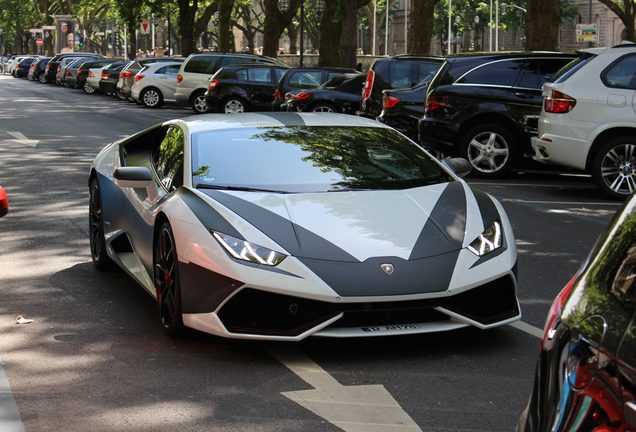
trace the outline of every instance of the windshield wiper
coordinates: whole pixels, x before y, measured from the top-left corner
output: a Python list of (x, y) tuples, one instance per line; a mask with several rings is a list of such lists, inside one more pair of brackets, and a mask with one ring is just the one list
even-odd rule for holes
[(198, 184), (196, 186), (197, 189), (212, 189), (219, 190), (242, 191), (262, 192), (279, 193), (289, 193), (281, 190), (274, 190), (259, 188), (249, 187), (245, 186), (223, 185)]

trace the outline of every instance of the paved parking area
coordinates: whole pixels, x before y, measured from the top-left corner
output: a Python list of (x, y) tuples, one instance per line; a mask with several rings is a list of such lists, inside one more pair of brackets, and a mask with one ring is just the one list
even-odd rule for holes
[[(554, 172), (522, 172), (500, 181), (469, 179), (470, 184), (500, 198), (511, 219), (519, 252), (519, 294), (523, 316), (522, 324), (488, 331), (469, 329), (447, 333), (406, 337), (345, 340), (313, 338), (298, 344), (260, 343), (222, 340), (197, 333), (180, 341), (166, 337), (158, 326), (154, 302), (122, 272), (97, 273), (90, 263), (87, 226), (87, 175), (91, 160), (105, 144), (168, 118), (190, 115), (190, 111), (173, 107), (153, 111), (110, 98), (1, 76), (0, 100), (13, 102), (0, 104), (0, 183), (8, 189), (12, 206), (10, 215), (0, 221), (0, 358), (26, 431), (175, 431), (386, 431), (513, 431), (530, 391), (541, 329), (552, 298), (575, 272), (619, 205), (602, 197), (588, 177)], [(29, 325), (15, 325), (15, 317), (20, 314), (35, 321)]]

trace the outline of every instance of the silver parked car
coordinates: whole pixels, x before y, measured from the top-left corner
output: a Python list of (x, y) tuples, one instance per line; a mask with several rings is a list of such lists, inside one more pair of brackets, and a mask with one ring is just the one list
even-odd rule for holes
[(165, 102), (174, 102), (177, 84), (176, 79), (182, 62), (175, 62), (171, 63), (162, 62), (148, 64), (141, 69), (136, 75), (131, 90), (131, 96), (135, 101), (140, 103), (149, 108), (158, 108)]

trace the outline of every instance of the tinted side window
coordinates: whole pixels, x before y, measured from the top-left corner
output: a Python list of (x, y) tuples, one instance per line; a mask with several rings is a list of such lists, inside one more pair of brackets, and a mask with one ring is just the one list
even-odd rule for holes
[(252, 69), (247, 69), (249, 81), (267, 83), (271, 83), (271, 74), (269, 68), (250, 68)]
[(459, 83), (480, 84), (504, 86), (512, 86), (516, 79), (520, 69), (524, 62), (523, 60), (504, 60), (502, 61), (497, 61), (483, 65), (469, 72), (457, 82)]
[(419, 63), (417, 66), (417, 81), (419, 82), (432, 79), (435, 74), (439, 68), (441, 64), (436, 62), (432, 63), (425, 62), (427, 63)]
[(607, 68), (602, 74), (602, 79), (605, 85), (609, 87), (631, 89), (636, 89), (636, 54), (630, 54), (622, 57)]
[(282, 77), (285, 73), (287, 69), (281, 68), (274, 68), (274, 70), (276, 77), (275, 77), (276, 82), (279, 82)]
[(195, 57), (188, 61), (184, 68), (184, 72), (201, 73), (213, 73), (218, 69), (219, 59), (218, 57), (211, 57), (207, 56), (205, 57)]
[(178, 74), (180, 67), (179, 65), (171, 65), (173, 66), (168, 66), (164, 68), (161, 68), (166, 71), (164, 73), (168, 75), (174, 75), (176, 76)]
[(539, 60), (535, 59), (527, 60), (520, 64), (519, 69), (519, 77), (515, 85), (515, 87), (525, 88), (530, 89), (539, 89), (542, 84), (542, 80), (539, 74), (538, 67)]
[(389, 63), (389, 78), (390, 76), (389, 84), (391, 88), (407, 88), (412, 86), (412, 81), (411, 72), (412, 62), (394, 61)]
[(244, 81), (247, 81), (248, 79), (247, 69), (240, 69), (235, 71), (232, 75), (233, 76), (228, 75), (228, 78), (231, 78)]
[(322, 71), (300, 71), (292, 73), (288, 83), (289, 87), (304, 88), (314, 88), (320, 85), (322, 75)]
[(227, 66), (237, 64), (246, 63), (246, 59), (244, 58), (232, 56), (226, 56), (222, 58), (222, 64), (223, 66)]
[(183, 181), (183, 164), (184, 136), (183, 131), (178, 127), (170, 127), (165, 136), (156, 150), (153, 159), (156, 171), (160, 179), (163, 186), (170, 191), (175, 189), (181, 185)]

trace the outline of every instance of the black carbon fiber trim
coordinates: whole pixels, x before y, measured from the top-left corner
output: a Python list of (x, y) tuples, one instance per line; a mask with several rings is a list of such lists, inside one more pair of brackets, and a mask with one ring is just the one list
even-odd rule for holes
[(262, 112), (258, 114), (260, 114), (272, 118), (277, 121), (281, 122), (285, 126), (305, 126), (306, 124), (302, 118), (298, 113), (288, 112)]
[(467, 206), (464, 189), (461, 183), (456, 181), (448, 184), (438, 200), (421, 232), (409, 258), (413, 260), (460, 250), (463, 244), (466, 221)]
[(243, 236), (221, 215), (202, 199), (190, 190), (184, 187), (180, 187), (174, 194), (184, 202), (204, 226), (209, 230), (213, 230), (244, 240)]
[(201, 190), (206, 194), (234, 212), (258, 229), (284, 248), (292, 255), (298, 257), (308, 256), (318, 259), (340, 261), (359, 262), (357, 259), (327, 240), (264, 208), (230, 194), (215, 190)]
[[(415, 294), (447, 291), (460, 250), (416, 260), (407, 260), (397, 257), (374, 257), (358, 263), (328, 261), (303, 258), (299, 260), (308, 267), (337, 293), (341, 296), (382, 296)], [(381, 264), (392, 264), (394, 268), (393, 273), (389, 275), (382, 270)]]
[(215, 311), (222, 302), (242, 286), (243, 282), (235, 280), (214, 272), (192, 263), (187, 264), (179, 261), (179, 273), (181, 288), (181, 300), (183, 313), (209, 313)]

